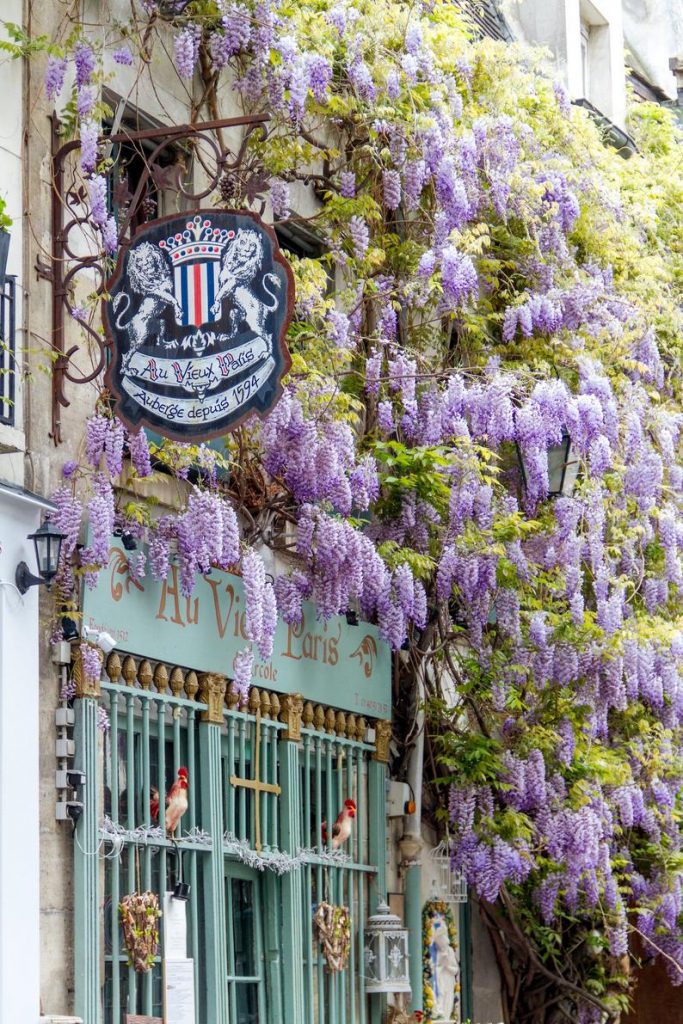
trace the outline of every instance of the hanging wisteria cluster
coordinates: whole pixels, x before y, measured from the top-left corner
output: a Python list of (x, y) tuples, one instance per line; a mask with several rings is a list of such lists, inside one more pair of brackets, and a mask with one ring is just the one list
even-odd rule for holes
[[(269, 139), (258, 150), (272, 181), (271, 206), (275, 220), (293, 217), (295, 191), (317, 165), (323, 180), (313, 224), (327, 252), (320, 260), (296, 260), (297, 310), (290, 337), (295, 373), (270, 417), (243, 426), (231, 451), (233, 479), (261, 480), (260, 501), (218, 480), (208, 452), (163, 445), (154, 455), (186, 483), (187, 497), (181, 512), (130, 516), (113, 485), (129, 464), (141, 478), (153, 471), (145, 434), (128, 435), (103, 406), (88, 423), (83, 460), (65, 465), (56, 518), (66, 535), (60, 585), (68, 590), (79, 567), (90, 581), (107, 560), (112, 533), (124, 530), (149, 546), (130, 555), (130, 574), (163, 579), (175, 562), (185, 595), (211, 567), (237, 568), (245, 578), (247, 646), (231, 666), (235, 688), (246, 696), (256, 658), (269, 659), (277, 617), (296, 623), (306, 599), (326, 618), (357, 607), (395, 650), (406, 646), (456, 693), (456, 707), (441, 707), (438, 750), (453, 779), (448, 807), (453, 861), (482, 900), (517, 907), (537, 956), (550, 928), (556, 936), (559, 965), (577, 959), (578, 991), (560, 989), (576, 1020), (589, 1024), (623, 1005), (629, 982), (621, 963), (637, 933), (647, 956), (661, 955), (674, 983), (683, 981), (680, 798), (683, 775), (683, 634), (678, 627), (683, 569), (680, 334), (680, 256), (672, 241), (681, 211), (665, 174), (677, 144), (671, 121), (642, 107), (636, 125), (643, 152), (627, 166), (601, 147), (597, 134), (526, 52), (472, 41), (453, 5), (436, 2), (406, 8), (393, 0), (299, 3), (295, 8), (270, 0), (188, 6), (177, 12), (148, 0), (137, 11), (155, 32), (173, 33), (176, 71), (187, 85), (202, 77), (205, 97), (224, 76), (247, 109), (270, 111)], [(45, 84), (50, 100), (60, 95), (71, 62), (92, 216), (110, 253), (115, 248), (92, 114), (99, 56), (83, 36), (68, 56), (51, 56)], [(277, 549), (284, 569), (272, 585), (253, 537)], [(149, 68), (149, 51), (133, 55), (133, 31), (113, 59)], [(571, 483), (561, 495), (550, 476), (569, 451)], [(90, 529), (75, 559), (84, 515)], [(581, 935), (600, 939), (588, 957)], [(648, 188), (658, 174), (666, 189)]]

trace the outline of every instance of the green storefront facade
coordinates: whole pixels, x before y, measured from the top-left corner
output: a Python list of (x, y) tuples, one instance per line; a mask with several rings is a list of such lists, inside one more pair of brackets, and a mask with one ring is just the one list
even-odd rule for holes
[[(370, 1024), (381, 1019), (381, 999), (363, 994), (364, 922), (386, 895), (385, 789), (391, 707), (391, 658), (374, 627), (336, 619), (324, 624), (308, 605), (301, 626), (279, 625), (272, 660), (258, 664), (247, 708), (240, 708), (229, 687), (233, 656), (243, 645), (243, 588), (238, 577), (216, 571), (198, 583), (193, 599), (181, 599), (174, 571), (165, 584), (135, 583), (124, 570), (125, 552), (113, 546), (109, 570), (83, 600), (84, 624), (112, 633), (118, 645), (105, 659), (100, 683), (88, 684), (76, 667), (76, 765), (87, 773), (84, 808), (76, 829), (75, 860), (76, 1011), (87, 1024), (121, 1024), (129, 1014), (187, 1024)], [(148, 972), (129, 966), (119, 923), (118, 904), (131, 892), (154, 891), (162, 906), (181, 879), (191, 887), (188, 902), (169, 901), (160, 922), (160, 945)], [(350, 908), (351, 944), (347, 968), (339, 973), (328, 972), (313, 924), (314, 909), (321, 900)], [(153, 789), (167, 793), (181, 765), (189, 770), (188, 808), (174, 840), (164, 835), (162, 808), (157, 822), (150, 805)], [(353, 833), (341, 853), (332, 853), (323, 843), (324, 822), (333, 822), (347, 797), (357, 802)], [(185, 1002), (174, 995), (174, 984), (185, 973)], [(109, 716), (109, 730), (101, 730), (103, 711)]]

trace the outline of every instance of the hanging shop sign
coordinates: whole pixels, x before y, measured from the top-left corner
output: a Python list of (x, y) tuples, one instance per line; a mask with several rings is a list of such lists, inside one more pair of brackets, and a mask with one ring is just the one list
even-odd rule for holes
[[(147, 577), (139, 581), (129, 574), (128, 557), (122, 546), (112, 545), (108, 568), (100, 573), (96, 588), (83, 590), (83, 622), (87, 627), (110, 633), (122, 650), (201, 671), (219, 672), (231, 677), (235, 655), (247, 646), (244, 586), (240, 577), (214, 568), (208, 576), (198, 576), (194, 593), (188, 598), (182, 596), (178, 566), (172, 565), (167, 579), (162, 583)], [(389, 646), (382, 641), (375, 626), (361, 621), (357, 626), (349, 625), (345, 617), (335, 616), (325, 622), (317, 617), (315, 605), (304, 601), (301, 623), (288, 625), (279, 619), (272, 658), (263, 662), (256, 653), (253, 677), (253, 685), (284, 693), (300, 692), (311, 702), (325, 704), (371, 718), (391, 719), (391, 656)]]
[(113, 398), (116, 415), (134, 430), (144, 425), (169, 438), (184, 441), (201, 441), (227, 433), (253, 412), (264, 416), (281, 394), (281, 379), (292, 363), (284, 341), (295, 297), (292, 271), (279, 249), (274, 232), (256, 215), (245, 211), (207, 211), (158, 219), (141, 229), (121, 254), (104, 303), (105, 328), (113, 355), (105, 379)]

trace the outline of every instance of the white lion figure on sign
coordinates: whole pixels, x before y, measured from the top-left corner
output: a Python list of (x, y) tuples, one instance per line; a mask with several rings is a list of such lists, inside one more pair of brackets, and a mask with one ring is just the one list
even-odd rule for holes
[(261, 285), (272, 301), (268, 303), (258, 298), (252, 289), (254, 281), (262, 266), (264, 254), (262, 238), (256, 230), (239, 228), (231, 245), (227, 247), (220, 266), (218, 281), (218, 291), (210, 312), (215, 315), (220, 313), (223, 301), (227, 298), (231, 301), (230, 319), (232, 333), (236, 332), (242, 322), (255, 334), (265, 340), (265, 326), (268, 315), (279, 307), (279, 297), (266, 286), (271, 283), (278, 291), (282, 287), (279, 278), (273, 273), (264, 274)]

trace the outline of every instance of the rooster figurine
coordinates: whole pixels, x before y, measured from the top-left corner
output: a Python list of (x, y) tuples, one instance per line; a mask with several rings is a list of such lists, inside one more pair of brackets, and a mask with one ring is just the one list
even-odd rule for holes
[[(344, 802), (343, 809), (339, 814), (332, 828), (331, 848), (335, 850), (345, 843), (350, 837), (352, 830), (352, 822), (356, 815), (357, 809), (355, 801), (348, 797)], [(324, 848), (328, 843), (327, 823), (323, 820), (322, 825), (322, 841)]]
[(188, 808), (188, 768), (182, 767), (178, 769), (177, 778), (166, 797), (166, 806), (165, 821), (167, 832), (172, 835), (181, 819)]

